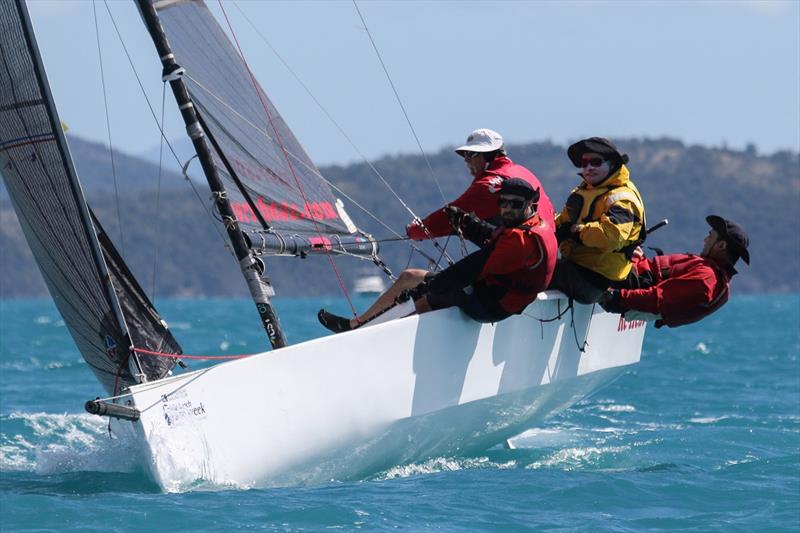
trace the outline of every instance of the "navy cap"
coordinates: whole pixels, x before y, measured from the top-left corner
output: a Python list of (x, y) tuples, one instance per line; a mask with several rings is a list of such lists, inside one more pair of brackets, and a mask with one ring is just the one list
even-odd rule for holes
[(707, 222), (729, 246), (732, 251), (739, 257), (741, 257), (749, 266), (750, 260), (748, 249), (749, 243), (749, 239), (744, 229), (739, 224), (716, 215), (711, 215), (706, 217)]
[(503, 181), (499, 191), (502, 194), (521, 196), (527, 200), (533, 200), (534, 202), (538, 202), (540, 194), (538, 188), (535, 189), (528, 181), (517, 177), (512, 177)]

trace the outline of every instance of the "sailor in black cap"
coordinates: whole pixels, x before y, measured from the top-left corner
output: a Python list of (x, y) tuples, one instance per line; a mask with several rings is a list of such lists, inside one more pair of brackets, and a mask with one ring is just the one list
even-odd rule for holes
[(479, 322), (497, 322), (522, 311), (548, 286), (556, 262), (557, 244), (551, 222), (538, 215), (537, 206), (541, 198), (539, 189), (534, 187), (525, 179), (511, 177), (502, 182), (496, 200), (500, 214), (501, 225), (496, 226), (455, 206), (447, 206), (445, 213), (454, 229), (482, 248), (468, 255), (444, 270), (435, 274), (418, 269), (406, 269), (394, 284), (361, 316), (350, 319), (333, 314), (322, 308), (318, 314), (320, 323), (334, 332), (348, 331), (357, 327), (384, 312), (405, 295), (413, 300), (415, 312), (419, 314), (452, 306), (459, 306), (467, 316)]
[(611, 290), (604, 294), (599, 303), (609, 312), (625, 313), (626, 319), (656, 319), (655, 326), (675, 327), (695, 322), (716, 311), (728, 301), (730, 279), (737, 273), (734, 266), (740, 258), (749, 265), (749, 239), (744, 229), (739, 224), (716, 215), (711, 215), (705, 218), (711, 228), (704, 242), (700, 255), (684, 254), (662, 255), (649, 259), (640, 258), (635, 264), (639, 279), (644, 288)]

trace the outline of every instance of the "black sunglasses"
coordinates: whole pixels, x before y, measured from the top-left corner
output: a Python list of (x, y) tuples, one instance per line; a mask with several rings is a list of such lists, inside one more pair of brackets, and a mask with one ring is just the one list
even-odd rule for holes
[(597, 157), (598, 158), (582, 159), (581, 162), (581, 167), (584, 168), (590, 166), (596, 168), (600, 167), (604, 163), (604, 159)]
[(482, 154), (479, 152), (466, 152), (466, 151), (461, 154), (464, 160), (468, 161), (472, 159)]
[(498, 198), (498, 206), (501, 208), (506, 207), (510, 207), (513, 209), (522, 209), (525, 205), (525, 200), (515, 199), (510, 199)]

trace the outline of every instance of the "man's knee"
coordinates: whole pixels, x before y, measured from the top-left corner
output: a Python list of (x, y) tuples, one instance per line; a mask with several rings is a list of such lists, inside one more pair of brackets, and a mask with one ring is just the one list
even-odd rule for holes
[(419, 269), (409, 269), (403, 271), (398, 278), (397, 285), (399, 288), (406, 289), (413, 288), (420, 284), (424, 279), (427, 271)]

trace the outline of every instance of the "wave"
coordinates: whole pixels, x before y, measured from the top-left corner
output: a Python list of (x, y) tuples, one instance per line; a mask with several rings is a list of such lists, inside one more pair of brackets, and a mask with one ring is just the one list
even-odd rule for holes
[(501, 462), (492, 461), (486, 456), (464, 458), (444, 457), (430, 459), (421, 463), (413, 463), (405, 465), (398, 465), (382, 472), (372, 479), (379, 481), (445, 472), (451, 472), (464, 470), (483, 469), (512, 469), (518, 466), (516, 461), (512, 460)]
[(141, 470), (142, 461), (138, 449), (127, 439), (109, 435), (107, 421), (88, 414), (14, 413), (0, 417), (4, 431), (0, 436), (0, 472), (31, 472), (41, 475), (54, 475), (75, 472), (130, 472)]
[(82, 358), (77, 358), (69, 360), (43, 361), (37, 357), (33, 356), (26, 360), (6, 361), (0, 365), (0, 371), (14, 371), (27, 372), (44, 370), (63, 369), (87, 366)]

